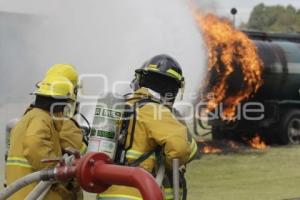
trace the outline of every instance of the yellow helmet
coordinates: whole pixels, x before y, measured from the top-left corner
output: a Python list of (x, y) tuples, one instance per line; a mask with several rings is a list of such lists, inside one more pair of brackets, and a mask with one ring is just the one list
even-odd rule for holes
[(47, 71), (46, 76), (52, 75), (56, 75), (63, 76), (70, 80), (72, 83), (74, 87), (76, 87), (78, 82), (78, 75), (76, 70), (72, 65), (68, 64), (56, 64), (52, 66), (51, 66), (49, 70)]
[(40, 87), (37, 87), (33, 94), (38, 95), (45, 96), (49, 96), (55, 98), (61, 98), (70, 99), (75, 101), (76, 99), (74, 92), (74, 87), (70, 80), (63, 76), (52, 75), (48, 75), (37, 85)]

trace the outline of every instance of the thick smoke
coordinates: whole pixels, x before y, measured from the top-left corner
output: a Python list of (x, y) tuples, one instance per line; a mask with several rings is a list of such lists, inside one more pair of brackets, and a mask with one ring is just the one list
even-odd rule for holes
[[(0, 65), (1, 79), (0, 89), (1, 93), (0, 102), (0, 122), (1, 130), (4, 131), (6, 122), (13, 117), (19, 117), (32, 99), (29, 94), (34, 88), (35, 83), (41, 79), (48, 67), (55, 63), (73, 63), (80, 73), (103, 74), (108, 77), (110, 89), (115, 81), (129, 81), (133, 78), (134, 70), (142, 65), (145, 60), (157, 54), (165, 53), (175, 57), (182, 66), (186, 80), (185, 101), (192, 101), (191, 94), (200, 88), (201, 79), (203, 75), (202, 70), (205, 64), (204, 47), (202, 37), (198, 31), (187, 3), (180, 0), (121, 0), (84, 0), (49, 0), (45, 1), (33, 0), (22, 1), (12, 0), (1, 0), (0, 17)], [(101, 92), (101, 83), (91, 81), (86, 81), (85, 89), (90, 93), (97, 94)], [(1, 134), (0, 141), (3, 149), (4, 134)], [(2, 151), (0, 157), (3, 158)]]

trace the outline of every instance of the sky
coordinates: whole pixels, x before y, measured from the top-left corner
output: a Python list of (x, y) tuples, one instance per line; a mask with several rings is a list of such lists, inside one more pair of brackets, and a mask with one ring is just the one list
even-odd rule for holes
[[(230, 16), (230, 9), (234, 7), (238, 9), (238, 13), (236, 17), (236, 21), (238, 26), (241, 22), (247, 22), (249, 18), (251, 12), (254, 6), (260, 3), (264, 3), (266, 5), (291, 5), (298, 9), (300, 9), (300, 0), (217, 0), (213, 1), (209, 0), (197, 0), (200, 2), (208, 2), (205, 4), (209, 5), (210, 3), (210, 9), (215, 10), (219, 15), (226, 16)], [(214, 2), (214, 6), (212, 3), (210, 2)]]

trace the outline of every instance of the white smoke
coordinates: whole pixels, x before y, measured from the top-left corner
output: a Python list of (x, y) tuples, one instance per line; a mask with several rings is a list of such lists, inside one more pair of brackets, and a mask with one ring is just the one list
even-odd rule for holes
[(219, 7), (219, 5), (213, 0), (194, 0), (193, 2), (195, 5), (196, 6), (201, 9), (201, 11), (209, 13), (217, 13), (217, 11)]
[[(187, 3), (181, 0), (79, 0), (28, 0), (24, 1), (18, 0), (0, 0), (0, 59), (1, 82), (0, 87), (1, 94), (0, 101), (0, 122), (1, 130), (5, 129), (5, 123), (11, 118), (22, 114), (25, 108), (31, 101), (29, 94), (34, 88), (34, 84), (41, 79), (48, 67), (55, 63), (73, 63), (80, 73), (101, 73), (108, 77), (110, 86), (116, 81), (129, 81), (133, 78), (134, 70), (142, 65), (144, 61), (157, 54), (168, 54), (176, 58), (182, 66), (186, 80), (184, 101), (192, 101), (191, 93), (199, 89), (206, 59), (204, 45)], [(85, 86), (94, 92), (101, 93), (101, 85), (92, 82)], [(3, 133), (0, 138), (2, 149), (3, 147)], [(4, 156), (1, 150), (0, 159)]]

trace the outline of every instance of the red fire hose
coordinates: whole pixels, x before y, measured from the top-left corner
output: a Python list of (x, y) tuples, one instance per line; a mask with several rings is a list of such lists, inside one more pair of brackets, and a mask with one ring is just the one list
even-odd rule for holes
[(78, 182), (83, 189), (89, 192), (96, 193), (100, 193), (104, 191), (112, 185), (121, 185), (133, 187), (137, 188), (140, 192), (144, 200), (163, 200), (163, 194), (159, 186), (156, 182), (152, 175), (146, 171), (140, 168), (114, 165), (108, 156), (102, 153), (89, 153), (79, 160), (75, 161), (72, 167), (64, 166), (60, 166), (56, 167), (55, 173), (55, 177), (60, 180), (65, 180), (72, 177), (76, 176)]

